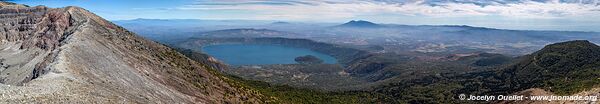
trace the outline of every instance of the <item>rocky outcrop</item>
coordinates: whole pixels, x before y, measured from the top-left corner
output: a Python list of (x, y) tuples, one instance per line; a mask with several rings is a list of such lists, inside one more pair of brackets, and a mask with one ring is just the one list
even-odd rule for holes
[[(0, 10), (0, 39), (3, 49), (0, 53), (0, 59), (4, 59), (3, 65), (5, 65), (5, 70), (0, 71), (0, 81), (7, 84), (19, 85), (37, 77), (45, 72), (44, 68), (51, 61), (55, 54), (55, 50), (60, 44), (62, 40), (69, 35), (67, 28), (74, 24), (70, 16), (66, 11), (72, 7), (57, 9), (52, 9), (42, 6), (30, 7), (23, 5), (19, 5), (11, 3), (1, 3), (2, 6)], [(11, 76), (10, 73), (14, 73)]]
[(12, 3), (0, 2), (0, 83), (0, 96), (0, 103), (31, 103), (35, 102), (56, 103), (240, 103), (244, 102), (253, 103), (259, 103), (261, 95), (250, 89), (241, 87), (232, 80), (228, 79), (208, 65), (191, 60), (173, 49), (140, 37), (88, 11), (78, 7), (50, 8), (42, 6), (30, 7)]

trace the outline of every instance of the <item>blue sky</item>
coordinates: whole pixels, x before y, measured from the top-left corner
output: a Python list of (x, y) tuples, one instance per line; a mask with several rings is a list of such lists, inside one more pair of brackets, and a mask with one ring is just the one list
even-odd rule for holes
[(159, 19), (209, 19), (226, 20), (230, 19), (245, 20), (271, 20), (305, 22), (345, 22), (351, 20), (366, 20), (380, 23), (422, 25), (467, 25), (508, 29), (531, 30), (558, 30), (581, 31), (600, 31), (600, 0), (13, 0), (13, 2), (25, 4), (32, 6), (39, 5), (45, 5), (50, 7), (79, 6), (87, 9), (109, 20), (123, 20), (140, 18)]

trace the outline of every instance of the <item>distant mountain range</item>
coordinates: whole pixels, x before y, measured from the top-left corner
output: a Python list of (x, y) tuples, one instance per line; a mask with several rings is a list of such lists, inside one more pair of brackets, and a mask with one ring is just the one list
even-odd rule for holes
[(280, 31), (265, 29), (264, 29), (263, 29), (241, 28), (243, 29), (230, 29), (213, 31), (201, 33), (197, 35), (192, 36), (192, 37), (211, 38), (249, 38), (268, 37), (294, 37), (298, 35), (293, 33)]
[(374, 28), (383, 27), (383, 26), (372, 22), (361, 20), (353, 20), (351, 21), (350, 21), (346, 23), (340, 25), (334, 26), (337, 27), (346, 27), (363, 28)]
[[(431, 52), (442, 52), (459, 51), (465, 49), (482, 49), (487, 52), (516, 55), (523, 55), (540, 49), (545, 45), (552, 43), (577, 39), (584, 39), (596, 43), (600, 43), (600, 33), (596, 32), (564, 31), (519, 30), (514, 30), (500, 29), (462, 25), (410, 25), (388, 24), (379, 24), (363, 20), (355, 20), (344, 23), (292, 23), (281, 21), (260, 22), (242, 21), (233, 21), (221, 23), (217, 20), (213, 20), (213, 22), (198, 22), (201, 21), (212, 21), (210, 20), (166, 20), (144, 19), (136, 19), (138, 20), (120, 21), (115, 23), (121, 24), (126, 28), (147, 38), (164, 43), (171, 41), (183, 39), (203, 35), (215, 37), (224, 36), (236, 36), (255, 37), (268, 36), (292, 38), (304, 38), (331, 43), (340, 44), (379, 45), (395, 45), (387, 48), (404, 47), (408, 46), (410, 48), (398, 50), (410, 51)], [(450, 45), (453, 47), (437, 47), (431, 45)], [(249, 25), (246, 23), (252, 23), (255, 25)]]
[(293, 23), (287, 22), (277, 21), (279, 22), (274, 22), (270, 24), (275, 25), (288, 25)]
[[(529, 89), (541, 89), (555, 94), (566, 95), (581, 92), (594, 87), (600, 83), (594, 77), (600, 74), (596, 71), (600, 65), (598, 59), (600, 48), (591, 42), (598, 42), (600, 38), (598, 32), (512, 30), (477, 27), (462, 25), (411, 25), (379, 24), (362, 20), (354, 20), (346, 23), (316, 26), (309, 24), (290, 24), (286, 22), (271, 22), (246, 28), (232, 28), (196, 33), (191, 37), (204, 39), (200, 41), (191, 39), (178, 46), (189, 49), (198, 49), (202, 44), (237, 43), (250, 43), (273, 44), (288, 43), (292, 45), (301, 45), (316, 50), (327, 50), (318, 52), (331, 53), (343, 53), (345, 57), (350, 56), (357, 56), (349, 58), (335, 57), (344, 60), (344, 66), (334, 68), (328, 67), (325, 68), (343, 71), (342, 75), (361, 81), (360, 86), (347, 87), (359, 89), (368, 87), (374, 93), (383, 95), (401, 103), (479, 103), (475, 102), (456, 100), (457, 94), (491, 95), (520, 93)], [(405, 54), (397, 54), (393, 52), (370, 53), (365, 51), (358, 54), (349, 54), (357, 51), (346, 51), (342, 49), (357, 50), (346, 46), (359, 46), (366, 45), (383, 46), (381, 50), (390, 51), (398, 50), (407, 51), (414, 49), (428, 50)], [(351, 85), (356, 83), (351, 81), (347, 82), (336, 81), (330, 82), (322, 79), (335, 79), (336, 74), (326, 77), (310, 77), (320, 81), (310, 82), (304, 82), (282, 81), (291, 85), (302, 83), (313, 83), (317, 86), (323, 83), (343, 83), (339, 85)], [(336, 47), (332, 48), (325, 45), (305, 44), (285, 38), (291, 38), (304, 35), (311, 39), (320, 41)], [(436, 58), (432, 56), (449, 54), (448, 50), (467, 54), (452, 54), (448, 57)], [(275, 70), (280, 70), (276, 68), (290, 69), (294, 65), (288, 66), (269, 66)], [(263, 73), (260, 68), (251, 68), (243, 70)], [(260, 77), (250, 73), (240, 73), (240, 76)], [(421, 59), (421, 54), (433, 57), (429, 60)], [(267, 77), (262, 80), (283, 80), (280, 78)], [(314, 66), (314, 70), (321, 70), (322, 66)], [(288, 73), (286, 77), (293, 77), (294, 73)], [(334, 84), (328, 85), (331, 89), (335, 89)], [(482, 52), (467, 53), (473, 50)], [(362, 43), (359, 45), (355, 45), (351, 42)], [(502, 55), (507, 53), (512, 56)], [(333, 45), (337, 43), (345, 45)], [(577, 40), (586, 39), (591, 41)], [(278, 74), (266, 72), (268, 74)]]
[[(593, 32), (508, 30), (466, 26), (422, 26), (379, 24), (361, 20), (354, 20), (343, 24), (321, 25), (266, 21), (218, 21), (141, 19), (113, 22), (132, 28), (132, 32), (80, 7), (51, 8), (43, 6), (30, 6), (0, 1), (0, 96), (0, 103), (206, 103), (210, 104), (269, 103), (340, 103), (344, 104), (355, 103), (496, 103), (494, 102), (456, 100), (460, 94), (487, 95), (531, 94), (523, 91), (530, 89), (539, 89), (559, 95), (600, 95), (600, 47), (592, 42), (600, 42), (599, 33)], [(240, 72), (241, 76), (258, 77), (281, 82), (287, 85), (279, 85), (257, 81), (247, 80), (231, 75), (220, 73), (233, 70), (209, 55), (198, 52), (201, 46), (216, 44), (276, 44), (289, 47), (303, 48), (330, 55), (338, 59), (340, 64), (320, 64), (319, 60), (311, 56), (300, 57), (301, 64), (254, 66), (237, 68), (255, 72)], [(486, 50), (541, 46), (535, 52), (513, 57), (492, 53), (480, 52), (457, 54), (436, 50)], [(188, 39), (177, 44), (171, 44), (175, 49), (139, 36), (135, 32), (143, 33), (152, 39), (174, 37), (178, 39)], [(308, 86), (319, 86), (332, 87), (330, 92), (285, 86), (297, 84), (296, 82), (304, 83)], [(450, 2), (466, 2), (499, 3), (508, 1), (452, 0)], [(596, 103), (588, 101), (576, 101), (573, 103)], [(427, 0), (422, 2), (444, 2), (439, 0)], [(413, 49), (426, 50), (402, 53)], [(521, 48), (507, 51), (512, 54)], [(550, 0), (535, 0), (543, 3)], [(346, 87), (338, 91), (335, 87)], [(373, 49), (356, 47), (374, 47)], [(395, 0), (379, 0), (393, 2)], [(254, 28), (270, 27), (265, 29)], [(573, 0), (561, 0), (567, 2)]]

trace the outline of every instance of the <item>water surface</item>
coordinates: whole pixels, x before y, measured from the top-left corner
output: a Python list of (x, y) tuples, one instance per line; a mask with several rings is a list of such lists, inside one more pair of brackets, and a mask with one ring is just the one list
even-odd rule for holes
[(222, 44), (218, 45), (211, 45), (202, 47), (203, 52), (208, 54), (228, 64), (233, 65), (257, 65), (280, 64), (297, 64), (294, 60), (296, 57), (308, 55), (312, 55), (322, 59), (325, 63), (332, 64), (336, 63), (336, 59), (331, 56), (321, 53), (314, 51), (308, 49), (300, 48), (287, 47), (279, 45), (269, 45), (247, 44)]

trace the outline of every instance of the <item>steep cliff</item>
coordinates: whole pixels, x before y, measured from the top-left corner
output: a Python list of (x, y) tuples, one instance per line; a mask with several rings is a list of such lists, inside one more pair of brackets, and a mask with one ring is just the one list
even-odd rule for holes
[(42, 6), (31, 7), (12, 3), (0, 2), (0, 77), (0, 102), (16, 103), (33, 102), (78, 103), (105, 103), (109, 102), (118, 103), (239, 103), (243, 102), (260, 103), (260, 94), (247, 88), (237, 87), (236, 82), (221, 75), (208, 65), (191, 60), (172, 49), (163, 45), (147, 40), (136, 35), (79, 7), (49, 8)]

